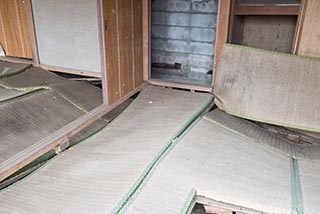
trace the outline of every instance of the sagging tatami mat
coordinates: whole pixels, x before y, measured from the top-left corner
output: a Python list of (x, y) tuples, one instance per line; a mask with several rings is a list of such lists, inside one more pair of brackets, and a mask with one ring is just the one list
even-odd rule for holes
[(175, 146), (162, 161), (150, 176), (150, 178), (140, 192), (129, 206), (126, 213), (181, 213), (190, 204), (186, 204), (190, 198), (190, 192), (195, 189), (198, 195), (204, 196), (219, 201), (269, 213), (291, 213), (291, 191), (290, 158), (286, 156), (268, 149), (264, 146), (253, 141), (245, 137), (242, 137), (229, 130), (215, 124), (205, 119), (201, 119), (195, 125)]
[(0, 193), (0, 213), (78, 213), (109, 213), (113, 210), (132, 188), (157, 155), (187, 123), (202, 111), (206, 106), (212, 102), (212, 98), (210, 94), (194, 93), (151, 86), (147, 86), (125, 111), (105, 129), (59, 156), (43, 168), (21, 182), (5, 190)]
[(319, 100), (320, 89), (319, 85), (320, 79), (320, 59), (315, 59), (250, 48), (242, 46), (224, 44), (215, 81), (215, 94), (219, 97), (215, 101), (219, 107), (229, 113), (237, 116), (267, 123), (309, 131), (320, 132), (320, 98)]
[(257, 142), (266, 146), (271, 149), (293, 158), (298, 159), (316, 160), (320, 160), (320, 145), (303, 145), (293, 143), (280, 137), (276, 134), (268, 131), (262, 128), (247, 120), (233, 116), (224, 112), (219, 109), (217, 109), (209, 113), (204, 116), (204, 119), (208, 120), (218, 125), (228, 129), (233, 132), (241, 136), (246, 137), (253, 141)]
[(8, 88), (0, 85), (0, 103), (16, 98), (20, 97), (27, 94), (34, 92), (38, 90), (42, 90), (39, 88), (28, 88), (22, 89), (12, 88)]
[(6, 77), (16, 74), (23, 71), (28, 68), (31, 67), (31, 64), (15, 63), (10, 62), (0, 61), (0, 79)]
[(33, 67), (20, 73), (6, 78), (0, 79), (0, 84), (9, 87), (19, 88), (36, 87), (46, 86), (51, 88), (84, 110), (89, 111), (103, 103), (102, 102), (102, 93), (101, 89), (95, 87), (89, 84), (81, 82), (72, 81), (61, 77), (40, 68)]
[(0, 145), (0, 162), (1, 164), (23, 150), (51, 134), (83, 115), (85, 113), (80, 110), (71, 103), (66, 100), (57, 93), (52, 90), (42, 90), (26, 96), (22, 98), (1, 104), (0, 107), (0, 134), (1, 138)]

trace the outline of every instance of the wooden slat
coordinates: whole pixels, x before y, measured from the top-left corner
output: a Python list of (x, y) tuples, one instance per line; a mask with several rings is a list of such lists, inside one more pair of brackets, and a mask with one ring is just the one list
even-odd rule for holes
[(319, 23), (320, 17), (320, 1), (316, 0), (308, 0), (303, 25), (301, 32), (301, 38), (298, 49), (298, 54), (301, 55), (307, 56), (316, 57), (320, 58), (320, 21)]
[(216, 41), (214, 59), (214, 73), (212, 81), (212, 85), (214, 86), (216, 77), (217, 69), (220, 58), (220, 57), (224, 43), (226, 43), (228, 38), (229, 19), (231, 3), (231, 0), (220, 0), (219, 2), (218, 9), (217, 28), (216, 37)]
[(2, 39), (1, 44), (3, 45), (7, 55), (12, 56), (28, 58), (32, 58), (32, 53), (29, 40), (28, 27), (27, 23), (25, 5), (24, 7), (25, 2), (20, 0), (2, 0), (0, 6), (0, 14), (2, 35), (0, 38)]
[(22, 168), (36, 159), (49, 151), (54, 149), (74, 135), (107, 113), (111, 111), (125, 101), (131, 96), (144, 88), (145, 87), (144, 83), (129, 93), (111, 105), (101, 105), (64, 127), (47, 137), (36, 143), (32, 146), (26, 149), (10, 159), (0, 164), (0, 182), (18, 170)]
[(107, 68), (106, 57), (106, 46), (104, 20), (103, 5), (103, 1), (101, 0), (97, 0), (98, 20), (99, 26), (98, 24), (99, 34), (99, 43), (101, 67), (101, 74), (102, 86), (103, 104), (107, 104), (106, 105), (109, 103), (108, 96), (108, 86), (107, 73), (106, 66)]
[(133, 75), (134, 64), (132, 52), (133, 52), (132, 37), (132, 28), (133, 28), (131, 20), (132, 20), (132, 9), (133, 9), (131, 0), (118, 0), (118, 21), (119, 25), (118, 26), (120, 34), (119, 33), (120, 41), (119, 47), (120, 49), (120, 61), (121, 65), (120, 69), (121, 83), (121, 97), (128, 93), (134, 88)]
[(192, 85), (182, 84), (166, 82), (159, 81), (153, 80), (149, 80), (148, 83), (152, 85), (163, 86), (173, 88), (184, 89), (188, 89), (194, 91), (198, 91), (207, 92), (211, 93), (212, 89), (209, 87), (198, 86)]
[(235, 14), (238, 15), (298, 15), (299, 13), (300, 6), (293, 5), (295, 6), (240, 6), (236, 7)]

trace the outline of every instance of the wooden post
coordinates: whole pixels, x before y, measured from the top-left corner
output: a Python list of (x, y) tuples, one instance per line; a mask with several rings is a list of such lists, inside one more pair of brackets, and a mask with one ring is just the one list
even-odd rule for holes
[(221, 0), (219, 1), (218, 12), (217, 24), (216, 37), (216, 41), (214, 59), (213, 76), (212, 81), (212, 85), (214, 88), (217, 70), (217, 69), (220, 57), (224, 43), (226, 43), (228, 38), (229, 18), (230, 12), (231, 0)]
[(35, 66), (39, 66), (40, 63), (39, 58), (38, 50), (37, 41), (35, 30), (34, 18), (33, 13), (32, 4), (32, 0), (25, 0), (25, 7), (27, 19), (28, 28), (29, 32), (29, 37), (31, 45), (32, 52), (33, 64)]

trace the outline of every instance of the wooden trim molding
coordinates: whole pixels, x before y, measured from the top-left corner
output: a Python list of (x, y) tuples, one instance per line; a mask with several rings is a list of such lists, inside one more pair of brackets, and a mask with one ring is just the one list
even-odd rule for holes
[(29, 33), (29, 38), (31, 45), (33, 61), (33, 65), (38, 66), (40, 62), (39, 60), (39, 56), (37, 42), (36, 34), (35, 29), (34, 19), (32, 5), (32, 0), (25, 0), (25, 5), (27, 20), (28, 27)]
[(108, 98), (108, 92), (107, 81), (108, 83), (107, 71), (106, 47), (105, 38), (105, 29), (106, 31), (104, 24), (103, 4), (103, 0), (97, 0), (98, 16), (99, 36), (100, 55), (101, 67), (102, 90), (103, 96), (103, 102), (104, 104), (108, 104), (109, 103)]
[(207, 92), (211, 93), (212, 91), (211, 87), (199, 86), (183, 84), (175, 83), (166, 82), (154, 80), (150, 80), (147, 82), (151, 85), (162, 86), (166, 87), (182, 89), (186, 89), (194, 91), (198, 91)]
[(300, 6), (295, 5), (293, 6), (237, 6), (235, 11), (235, 15), (299, 15)]
[(85, 71), (73, 69), (64, 68), (53, 66), (46, 65), (40, 64), (39, 68), (40, 67), (44, 69), (53, 71), (57, 72), (73, 74), (85, 76), (96, 77), (101, 78), (101, 73), (99, 72), (95, 72)]
[(143, 16), (143, 79), (146, 81), (150, 79), (151, 75), (150, 76), (151, 68), (151, 42), (151, 0), (142, 0), (143, 2), (143, 7), (142, 9), (143, 13), (142, 18)]

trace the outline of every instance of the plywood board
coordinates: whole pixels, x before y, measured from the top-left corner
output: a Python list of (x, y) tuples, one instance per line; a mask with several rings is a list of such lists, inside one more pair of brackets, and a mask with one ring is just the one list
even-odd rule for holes
[(291, 52), (296, 25), (297, 20), (297, 16), (245, 16), (243, 26), (243, 33), (242, 44), (251, 47), (259, 48), (267, 50), (289, 53)]
[(320, 113), (318, 109), (320, 108), (320, 102), (318, 98), (320, 93), (320, 88), (318, 87), (320, 80), (320, 61), (315, 59), (299, 57), (292, 55), (249, 48), (243, 46), (225, 45), (222, 54), (217, 75), (215, 91), (217, 97), (216, 102), (218, 106), (227, 112), (238, 116), (267, 123), (316, 132), (320, 132)]
[(44, 65), (73, 69), (99, 73), (101, 71), (99, 41), (98, 24), (98, 17), (97, 0), (49, 0), (45, 1), (41, 0), (33, 0), (32, 2), (35, 24), (35, 28), (38, 45), (40, 63)]

